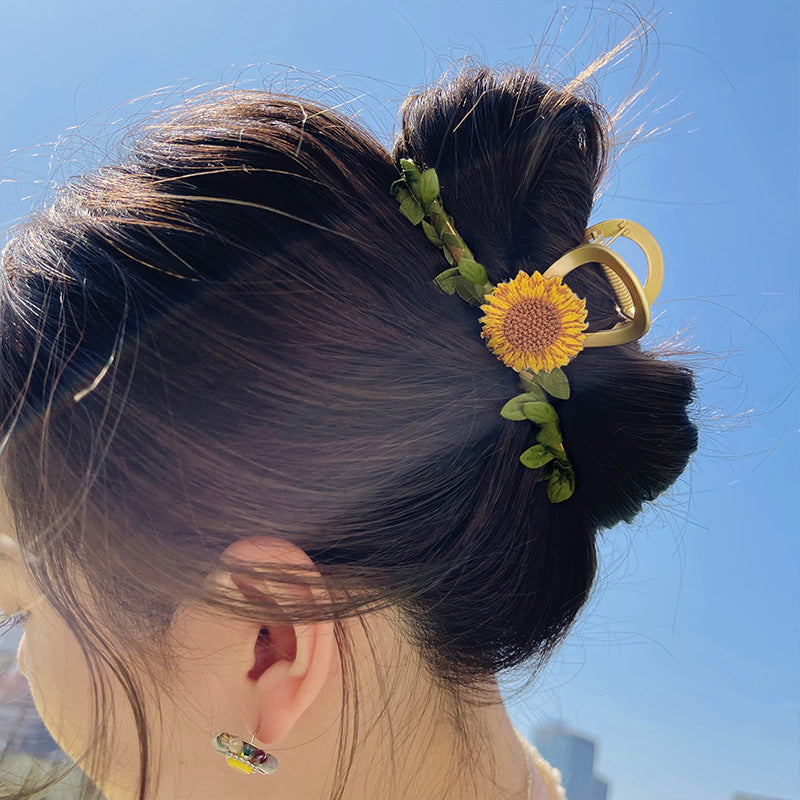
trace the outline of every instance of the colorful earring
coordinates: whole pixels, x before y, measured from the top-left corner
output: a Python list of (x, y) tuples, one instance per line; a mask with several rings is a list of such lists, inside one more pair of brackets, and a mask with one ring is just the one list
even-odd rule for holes
[(272, 774), (277, 770), (278, 762), (276, 757), (263, 751), (250, 741), (246, 741), (227, 733), (220, 733), (212, 738), (212, 746), (220, 753), (226, 756), (226, 761), (229, 766), (248, 774)]

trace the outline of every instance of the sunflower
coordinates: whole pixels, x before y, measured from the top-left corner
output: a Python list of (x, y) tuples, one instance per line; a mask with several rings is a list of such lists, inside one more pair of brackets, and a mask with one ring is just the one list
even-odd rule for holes
[(583, 349), (586, 325), (586, 302), (577, 297), (562, 281), (560, 277), (545, 278), (538, 271), (530, 275), (521, 270), (513, 280), (498, 285), (486, 296), (487, 304), (480, 307), (486, 314), (480, 320), (483, 326), (482, 337), (488, 340), (487, 345), (502, 362), (518, 371), (526, 368), (534, 372), (548, 371), (565, 365)]

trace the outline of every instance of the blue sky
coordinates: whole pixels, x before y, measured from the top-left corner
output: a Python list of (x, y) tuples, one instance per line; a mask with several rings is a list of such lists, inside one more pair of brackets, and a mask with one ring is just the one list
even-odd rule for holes
[[(627, 94), (639, 65), (652, 80), (639, 108), (639, 121), (657, 133), (622, 153), (593, 218), (630, 217), (652, 229), (664, 248), (667, 272), (652, 336), (654, 342), (678, 331), (702, 384), (696, 412), (701, 428), (701, 450), (684, 479), (636, 523), (605, 534), (598, 587), (580, 623), (553, 662), (528, 690), (511, 696), (512, 713), (521, 730), (556, 716), (600, 740), (599, 770), (611, 780), (613, 800), (718, 800), (740, 790), (786, 799), (800, 796), (798, 761), (798, 401), (798, 101), (800, 2), (760, 0), (667, 1), (646, 55), (633, 55), (599, 79), (601, 97), (612, 106)], [(382, 2), (208, 2), (4, 1), (0, 60), (0, 223), (4, 227), (48, 196), (49, 185), (107, 157), (130, 119), (206, 86), (228, 83), (309, 93), (355, 112), (387, 143), (392, 133), (396, 109), (408, 90), (435, 78), (454, 59), (470, 53), (489, 63), (528, 64), (539, 48), (539, 65), (550, 69), (586, 34), (585, 40), (559, 70), (567, 77), (625, 33), (632, 14), (620, 3), (605, 14), (582, 3), (562, 15), (554, 2)]]

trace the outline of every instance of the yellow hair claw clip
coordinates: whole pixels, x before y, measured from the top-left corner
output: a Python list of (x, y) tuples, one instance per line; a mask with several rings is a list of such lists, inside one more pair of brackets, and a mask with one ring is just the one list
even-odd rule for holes
[[(622, 219), (612, 219), (591, 226), (587, 231), (586, 237), (587, 243), (571, 250), (559, 259), (545, 271), (544, 277), (563, 277), (579, 267), (589, 263), (598, 263), (602, 266), (614, 289), (622, 312), (628, 319), (609, 330), (585, 334), (583, 347), (600, 347), (618, 345), (634, 341), (645, 335), (649, 329), (651, 320), (650, 307), (659, 294), (663, 282), (664, 270), (663, 254), (660, 247), (650, 232), (638, 223)], [(609, 245), (620, 236), (631, 240), (641, 248), (647, 260), (648, 274), (644, 287), (628, 264)]]

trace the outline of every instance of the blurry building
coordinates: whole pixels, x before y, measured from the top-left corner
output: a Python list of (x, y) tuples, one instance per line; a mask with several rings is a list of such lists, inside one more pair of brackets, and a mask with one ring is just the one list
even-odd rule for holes
[(778, 798), (768, 797), (762, 795), (758, 795), (747, 793), (740, 792), (736, 792), (732, 795), (731, 800), (779, 800)]
[(533, 742), (543, 757), (553, 766), (561, 771), (563, 783), (568, 800), (607, 800), (609, 787), (608, 782), (595, 774), (596, 740), (571, 730), (560, 722), (539, 727), (534, 733)]

